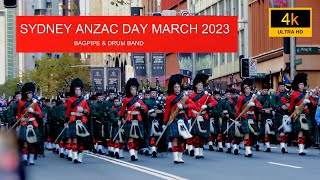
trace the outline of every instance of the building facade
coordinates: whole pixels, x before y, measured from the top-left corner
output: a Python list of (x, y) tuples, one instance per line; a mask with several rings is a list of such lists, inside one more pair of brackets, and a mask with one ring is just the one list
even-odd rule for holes
[[(191, 11), (191, 14), (197, 16), (238, 16), (239, 23), (238, 24), (238, 33), (239, 37), (238, 44), (239, 48), (237, 53), (224, 53), (226, 52), (213, 53), (209, 52), (213, 61), (212, 70), (212, 75), (209, 79), (217, 83), (223, 82), (224, 86), (229, 85), (235, 83), (239, 83), (241, 80), (239, 74), (239, 55), (243, 54), (244, 55), (248, 54), (245, 32), (246, 23), (245, 4), (248, 0), (162, 0), (162, 9), (169, 9), (176, 10), (178, 16), (181, 9), (182, 10), (187, 10)], [(178, 54), (174, 53), (169, 53), (167, 56), (167, 79), (171, 75), (180, 72), (179, 67), (178, 58)], [(197, 63), (192, 63), (195, 67), (193, 70), (197, 69)], [(193, 59), (197, 58), (197, 54), (193, 54)], [(231, 74), (233, 77), (233, 82), (231, 82)], [(218, 43), (217, 41), (212, 43)]]
[[(257, 68), (259, 73), (271, 74), (274, 89), (276, 87), (278, 80), (279, 73), (281, 69), (286, 73), (290, 80), (293, 79), (289, 76), (290, 70), (289, 54), (284, 54), (284, 38), (279, 38), (269, 37), (268, 28), (268, 15), (269, 1), (258, 1), (250, 0), (248, 5), (249, 9), (249, 56), (254, 59), (257, 59), (258, 64)], [(319, 74), (320, 76), (320, 54), (319, 50), (320, 44), (320, 35), (319, 31), (320, 25), (320, 2), (317, 0), (311, 0), (307, 1), (295, 0), (295, 7), (312, 7), (312, 24), (313, 28), (312, 37), (308, 38), (303, 37), (299, 38), (296, 38), (296, 47), (304, 47), (316, 49), (316, 51), (307, 53), (301, 53), (297, 52), (296, 59), (301, 59), (302, 64), (296, 66), (296, 72), (306, 72), (308, 75), (308, 82), (311, 89), (320, 84)], [(262, 82), (263, 78), (259, 81)]]

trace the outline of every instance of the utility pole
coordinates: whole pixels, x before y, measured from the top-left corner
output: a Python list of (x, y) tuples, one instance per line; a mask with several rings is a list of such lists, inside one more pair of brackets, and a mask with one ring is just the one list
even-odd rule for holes
[[(295, 67), (296, 51), (296, 38), (294, 37), (290, 37), (290, 74), (291, 80), (293, 80), (296, 72)], [(290, 7), (293, 8), (294, 8), (295, 4), (295, 0), (291, 0), (290, 3)]]

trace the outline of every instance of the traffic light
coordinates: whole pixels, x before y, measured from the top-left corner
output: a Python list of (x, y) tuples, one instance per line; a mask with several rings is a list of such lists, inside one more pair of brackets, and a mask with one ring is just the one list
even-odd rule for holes
[(241, 79), (242, 78), (246, 78), (250, 77), (249, 66), (249, 59), (247, 58), (242, 58), (240, 61), (240, 67), (241, 65), (240, 70)]
[(283, 40), (283, 46), (284, 54), (290, 54), (290, 37), (285, 37), (283, 38), (284, 42)]
[(17, 0), (4, 0), (4, 6), (7, 8), (15, 8), (17, 5)]

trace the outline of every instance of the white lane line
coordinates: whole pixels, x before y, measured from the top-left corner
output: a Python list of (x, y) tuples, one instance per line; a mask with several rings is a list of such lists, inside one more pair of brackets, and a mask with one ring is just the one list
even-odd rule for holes
[(299, 169), (304, 167), (302, 167), (296, 166), (284, 164), (273, 162), (269, 162), (267, 163), (280, 166), (291, 167), (289, 168), (294, 168)]
[(106, 161), (122, 166), (136, 170), (142, 172), (155, 176), (161, 178), (171, 180), (187, 180), (187, 179), (177, 176), (167, 173), (150, 168), (143, 166), (138, 165), (124, 161), (104, 156), (98, 155), (93, 154), (89, 152), (84, 153), (89, 156), (93, 157)]

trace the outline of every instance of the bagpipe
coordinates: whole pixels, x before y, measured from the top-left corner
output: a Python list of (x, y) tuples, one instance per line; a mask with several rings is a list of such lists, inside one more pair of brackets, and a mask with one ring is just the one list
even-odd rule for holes
[[(177, 116), (179, 114), (180, 110), (177, 106), (173, 111), (170, 112), (169, 120), (168, 121), (166, 125), (163, 129), (163, 130), (156, 143), (157, 146), (161, 138), (164, 134), (167, 128), (174, 120)], [(186, 102), (188, 98), (188, 96), (184, 95), (180, 101), (179, 103), (182, 103), (180, 104), (185, 105)]]

